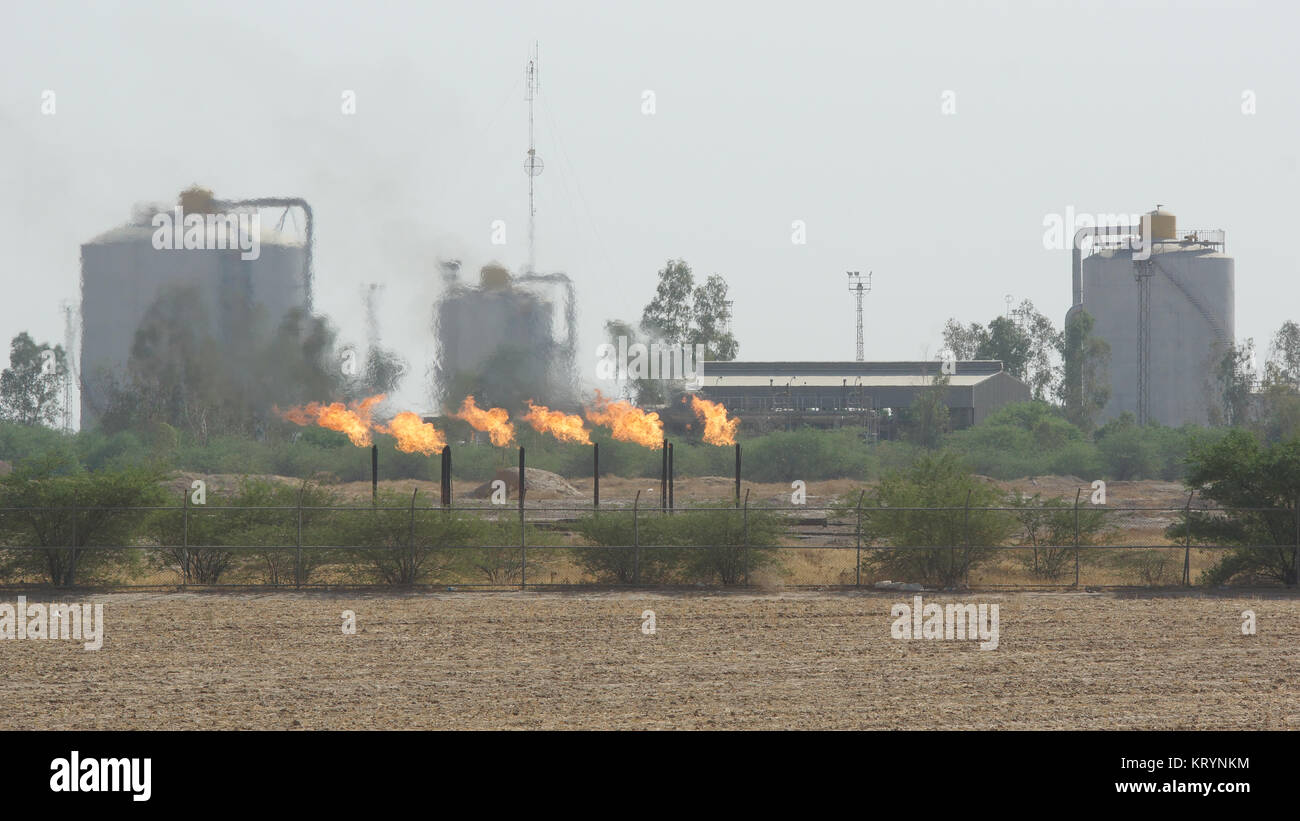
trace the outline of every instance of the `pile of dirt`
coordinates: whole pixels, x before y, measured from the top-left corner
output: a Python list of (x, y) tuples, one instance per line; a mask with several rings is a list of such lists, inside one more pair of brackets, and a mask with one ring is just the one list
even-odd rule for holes
[[(561, 476), (555, 473), (535, 468), (525, 467), (525, 490), (529, 499), (548, 499), (577, 497), (584, 495)], [(519, 478), (517, 468), (503, 468), (496, 472), (493, 479), (477, 487), (471, 495), (476, 498), (488, 498), (492, 495), (494, 482), (499, 480), (504, 482), (508, 492), (513, 499), (517, 497)]]

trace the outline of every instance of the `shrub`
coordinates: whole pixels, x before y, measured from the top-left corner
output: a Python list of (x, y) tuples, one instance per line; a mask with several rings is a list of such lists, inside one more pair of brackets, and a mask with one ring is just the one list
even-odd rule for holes
[[(683, 508), (671, 513), (656, 511), (638, 514), (635, 525), (638, 533), (633, 534), (633, 515), (629, 512), (600, 513), (580, 519), (573, 528), (595, 545), (575, 547), (572, 552), (579, 564), (600, 582), (626, 584), (632, 583), (635, 573), (642, 584), (695, 583), (743, 584), (748, 573), (777, 563), (775, 546), (784, 530), (779, 515), (770, 511), (727, 509), (699, 509)], [(640, 550), (634, 548), (635, 536), (639, 536)]]
[[(998, 506), (1001, 497), (996, 489), (979, 481), (955, 454), (948, 452), (919, 458), (908, 470), (887, 474), (875, 489), (867, 494), (863, 528), (865, 537), (887, 543), (891, 549), (874, 549), (863, 554), (863, 566), (899, 579), (952, 587), (964, 580), (970, 570), (989, 559), (993, 551), (982, 548), (1003, 543), (1014, 531), (1016, 521), (1004, 512), (973, 509)], [(946, 510), (921, 510), (896, 508), (957, 508)]]
[(138, 569), (139, 550), (110, 548), (130, 548), (147, 514), (142, 509), (112, 510), (107, 508), (136, 508), (162, 503), (161, 469), (141, 467), (92, 474), (81, 470), (63, 454), (56, 453), (43, 459), (26, 460), (8, 476), (0, 479), (0, 508), (16, 508), (0, 514), (0, 545), (34, 546), (38, 549), (10, 550), (3, 563), (10, 573), (42, 577), (55, 586), (67, 586), (77, 582), (111, 582)]

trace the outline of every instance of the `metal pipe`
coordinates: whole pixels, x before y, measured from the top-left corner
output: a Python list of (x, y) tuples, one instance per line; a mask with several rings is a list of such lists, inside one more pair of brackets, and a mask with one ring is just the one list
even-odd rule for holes
[(599, 479), (600, 475), (599, 460), (599, 443), (593, 444), (593, 506), (598, 509), (600, 502), (600, 488)]
[(525, 492), (525, 448), (521, 446), (519, 449), (519, 457), (518, 498), (520, 511), (522, 512), (524, 508)]
[(669, 443), (667, 448), (668, 464), (668, 507), (671, 511), (674, 507), (674, 463), (673, 459), (674, 453), (673, 448), (673, 444)]
[(741, 485), (741, 466), (742, 460), (741, 449), (741, 445), (738, 441), (735, 445), (735, 488), (736, 506), (739, 507), (741, 501), (740, 497)]
[(372, 473), (372, 501), (377, 502), (378, 465), (378, 449), (377, 445), (372, 445), (371, 451)]
[(304, 292), (304, 302), (308, 315), (313, 311), (313, 268), (314, 216), (310, 205), (303, 198), (269, 197), (262, 197), (229, 201), (216, 199), (215, 204), (223, 208), (240, 207), (300, 207), (304, 213), (306, 225), (304, 247), (305, 251)]
[(452, 490), (451, 471), (451, 451), (449, 445), (445, 445), (441, 453), (441, 505), (445, 508), (450, 507), (451, 503)]
[(661, 476), (661, 510), (667, 510), (667, 483), (668, 461), (668, 444), (665, 438), (662, 443), (661, 454), (662, 459)]

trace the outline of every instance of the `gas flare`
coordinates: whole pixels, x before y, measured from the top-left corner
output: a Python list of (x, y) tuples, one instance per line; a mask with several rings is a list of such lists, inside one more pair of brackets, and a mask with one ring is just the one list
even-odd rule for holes
[(727, 419), (727, 410), (722, 404), (692, 396), (691, 401), (692, 408), (696, 415), (704, 424), (703, 441), (710, 444), (722, 446), (735, 444), (735, 436), (741, 420), (737, 418)]
[(326, 405), (318, 402), (311, 402), (304, 406), (291, 408), (282, 412), (276, 409), (277, 413), (288, 421), (304, 426), (315, 424), (321, 427), (346, 434), (352, 443), (359, 447), (371, 446), (372, 442), (370, 433), (372, 426), (370, 418), (374, 407), (385, 399), (385, 394), (379, 394), (362, 400), (349, 406), (337, 402)]
[(526, 400), (530, 411), (522, 418), (538, 431), (551, 434), (560, 440), (585, 444), (592, 444), (589, 433), (584, 426), (583, 419), (579, 416), (552, 410), (545, 406), (536, 404), (531, 400)]
[(663, 425), (657, 412), (645, 412), (624, 400), (611, 401), (603, 397), (600, 392), (596, 391), (593, 407), (586, 410), (586, 417), (590, 422), (609, 428), (614, 439), (633, 442), (652, 449), (661, 449), (664, 435)]
[(508, 412), (502, 408), (479, 409), (472, 395), (466, 397), (462, 404), (460, 411), (451, 416), (464, 420), (477, 430), (487, 432), (493, 445), (500, 446), (507, 446), (514, 440), (515, 434), (514, 426), (508, 421)]
[(399, 451), (410, 453), (419, 453), (430, 455), (441, 452), (447, 443), (445, 436), (431, 424), (422, 421), (418, 414), (411, 412), (401, 412), (395, 416), (388, 426), (376, 425), (375, 430), (394, 436), (397, 441), (396, 447)]

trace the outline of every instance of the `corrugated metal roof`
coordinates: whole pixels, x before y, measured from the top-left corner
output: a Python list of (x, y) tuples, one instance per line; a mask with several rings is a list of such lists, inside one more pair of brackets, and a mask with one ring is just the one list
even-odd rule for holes
[[(713, 376), (737, 377), (744, 376), (756, 376), (776, 378), (800, 377), (805, 378), (830, 378), (855, 380), (861, 377), (919, 376), (937, 373), (941, 364), (938, 360), (924, 361), (869, 362), (845, 361), (813, 362), (747, 362), (739, 361), (721, 362), (705, 361), (703, 368), (706, 378)], [(1003, 371), (1003, 363), (996, 360), (971, 360), (954, 362), (954, 375), (987, 377)]]
[[(911, 374), (845, 377), (820, 375), (808, 376), (790, 376), (770, 377), (757, 374), (749, 375), (713, 375), (710, 363), (706, 363), (700, 384), (705, 389), (716, 387), (726, 388), (737, 387), (771, 387), (775, 388), (798, 387), (863, 387), (925, 387), (931, 385), (935, 377)], [(997, 374), (956, 374), (948, 377), (950, 387), (970, 387), (988, 379)]]

